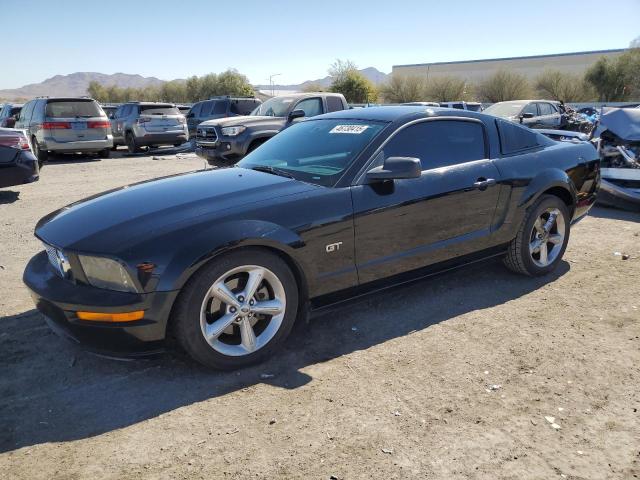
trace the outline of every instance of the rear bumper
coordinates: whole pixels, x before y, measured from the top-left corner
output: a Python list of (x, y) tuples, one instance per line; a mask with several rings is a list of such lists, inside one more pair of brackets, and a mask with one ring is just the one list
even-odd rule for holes
[(7, 164), (0, 163), (0, 188), (21, 185), (31, 183), (39, 180), (39, 168), (37, 159), (29, 152), (21, 152), (15, 161)]
[[(108, 355), (128, 357), (154, 353), (163, 350), (166, 329), (171, 308), (178, 292), (174, 291), (139, 294), (111, 291), (74, 283), (58, 276), (51, 267), (45, 252), (41, 252), (32, 258), (28, 264), (23, 275), (23, 280), (30, 292), (37, 309), (46, 317), (47, 322), (56, 333), (94, 352)], [(130, 312), (128, 311), (145, 310), (144, 318), (138, 321), (122, 323), (90, 322), (77, 319), (76, 311), (89, 311), (107, 313)]]
[(108, 135), (105, 139), (95, 140), (61, 142), (56, 140), (51, 137), (46, 137), (42, 145), (42, 149), (54, 152), (64, 153), (87, 152), (98, 152), (102, 150), (112, 148), (113, 144), (113, 139), (112, 135)]
[(602, 179), (598, 196), (598, 202), (602, 204), (625, 209), (640, 211), (640, 182), (637, 188), (633, 187), (629, 188), (617, 185), (604, 179)]
[(136, 145), (143, 146), (166, 144), (171, 145), (179, 143), (185, 143), (189, 138), (188, 134), (183, 131), (177, 132), (164, 132), (158, 133), (148, 132), (135, 137)]

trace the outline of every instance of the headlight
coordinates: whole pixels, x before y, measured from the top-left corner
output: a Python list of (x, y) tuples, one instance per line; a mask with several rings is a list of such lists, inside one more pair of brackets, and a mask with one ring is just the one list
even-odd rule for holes
[(236, 136), (243, 132), (247, 128), (244, 126), (235, 126), (233, 127), (223, 127), (221, 130), (222, 135), (225, 136)]
[(80, 255), (78, 256), (88, 282), (94, 287), (125, 292), (138, 292), (130, 276), (124, 267), (118, 262), (112, 259), (101, 257), (95, 257)]

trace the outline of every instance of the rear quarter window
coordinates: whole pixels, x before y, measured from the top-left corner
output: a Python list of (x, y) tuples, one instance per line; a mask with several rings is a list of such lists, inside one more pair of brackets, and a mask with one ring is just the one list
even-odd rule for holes
[(498, 129), (501, 147), (501, 153), (507, 155), (538, 147), (539, 145), (538, 137), (536, 133), (529, 129), (508, 121), (500, 120), (496, 120)]
[(340, 111), (344, 109), (344, 106), (341, 97), (329, 96), (326, 99), (328, 112)]

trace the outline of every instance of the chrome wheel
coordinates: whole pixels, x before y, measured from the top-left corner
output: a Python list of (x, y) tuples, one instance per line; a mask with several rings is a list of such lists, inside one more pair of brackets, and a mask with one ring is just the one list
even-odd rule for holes
[(266, 268), (254, 265), (245, 265), (228, 270), (214, 282), (205, 295), (200, 311), (200, 323), (202, 334), (209, 345), (219, 353), (229, 356), (239, 356), (248, 355), (262, 348), (278, 333), (284, 317), (286, 305), (286, 297), (283, 285), (276, 275)]
[(557, 208), (546, 208), (536, 220), (532, 229), (529, 242), (529, 252), (535, 265), (539, 267), (546, 267), (553, 263), (558, 257), (562, 249), (565, 237), (566, 231), (565, 219), (561, 211)]

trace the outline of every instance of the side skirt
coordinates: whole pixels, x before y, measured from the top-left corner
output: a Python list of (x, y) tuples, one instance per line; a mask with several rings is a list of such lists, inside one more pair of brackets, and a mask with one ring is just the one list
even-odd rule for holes
[(336, 308), (345, 303), (362, 299), (380, 292), (418, 282), (426, 278), (466, 266), (475, 263), (481, 262), (494, 257), (505, 255), (507, 251), (507, 245), (505, 244), (478, 252), (431, 265), (383, 279), (371, 282), (355, 287), (311, 299), (309, 314), (313, 316), (324, 314)]

